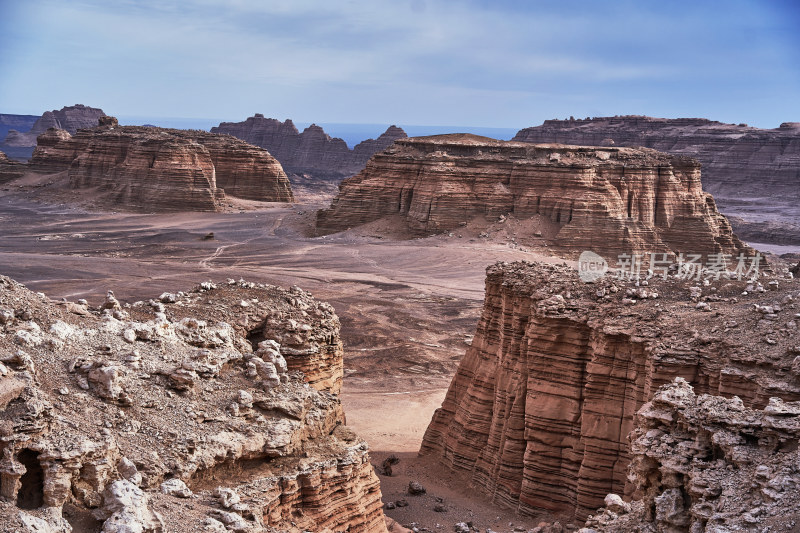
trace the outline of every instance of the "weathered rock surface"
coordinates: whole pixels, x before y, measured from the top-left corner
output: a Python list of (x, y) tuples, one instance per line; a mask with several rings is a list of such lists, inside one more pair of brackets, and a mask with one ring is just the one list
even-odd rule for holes
[[(338, 321), (332, 309), (301, 291), (234, 281), (219, 287), (207, 282), (187, 293), (165, 294), (158, 300), (123, 305), (110, 293), (100, 309), (49, 300), (5, 278), (0, 280), (0, 530), (11, 532), (127, 531), (188, 533), (198, 531), (337, 531), (386, 532), (379, 482), (368, 460), (367, 445), (346, 427), (337, 388), (342, 374)], [(295, 370), (311, 366), (298, 360), (313, 357), (313, 348), (332, 349), (327, 382)], [(320, 332), (295, 336), (307, 327)]]
[(0, 184), (20, 177), (25, 173), (26, 167), (25, 165), (16, 161), (9, 159), (5, 153), (0, 152)]
[(633, 286), (631, 282), (605, 277), (593, 284), (584, 284), (570, 267), (527, 263), (499, 264), (487, 269), (486, 299), (474, 340), (460, 364), (441, 408), (437, 410), (426, 432), (420, 453), (436, 455), (446, 466), (469, 475), (474, 485), (489, 494), (493, 502), (531, 515), (543, 510), (585, 518), (601, 505), (609, 492), (631, 496), (635, 488), (625, 476), (632, 454), (627, 437), (634, 427), (634, 416), (659, 387), (681, 376), (693, 385), (697, 393), (739, 397), (746, 407), (757, 409), (768, 405), (772, 396), (795, 402), (800, 399), (800, 365), (794, 362), (800, 351), (796, 307), (800, 292), (796, 279), (762, 280), (772, 291), (755, 282), (731, 280), (726, 273), (706, 284), (670, 277), (652, 277), (646, 286)]
[(289, 118), (284, 122), (270, 118), (266, 118), (261, 114), (256, 114), (242, 122), (223, 122), (219, 126), (211, 128), (211, 132), (228, 134), (268, 150), (282, 165), (286, 172), (298, 174), (309, 174), (330, 179), (353, 175), (362, 170), (371, 156), (375, 153), (388, 147), (397, 139), (406, 137), (405, 131), (395, 126), (390, 127), (376, 139), (369, 139), (360, 143), (350, 150), (344, 140), (337, 138), (332, 138), (319, 126), (313, 124), (300, 133)]
[(731, 233), (730, 224), (716, 209), (713, 198), (701, 189), (699, 163), (691, 158), (672, 156), (648, 149), (544, 145), (499, 141), (482, 137), (458, 134), (397, 140), (391, 148), (375, 155), (361, 173), (344, 181), (330, 208), (317, 213), (318, 233), (336, 232), (388, 216), (401, 216), (410, 230), (422, 235), (454, 229), (477, 216), (496, 219), (510, 214), (519, 219), (536, 218), (548, 226), (549, 245), (569, 255), (588, 249), (607, 256), (637, 252), (739, 253), (745, 246)]
[(33, 125), (29, 131), (23, 132), (13, 130), (9, 132), (5, 139), (4, 143), (13, 146), (35, 146), (37, 142), (37, 137), (50, 128), (62, 129), (73, 135), (81, 128), (91, 128), (97, 125), (98, 119), (106, 114), (100, 109), (90, 107), (80, 104), (72, 106), (67, 106), (59, 110), (46, 111)]
[(800, 123), (785, 123), (775, 129), (761, 129), (744, 125), (727, 124), (698, 118), (665, 119), (642, 116), (620, 116), (616, 117), (599, 117), (583, 120), (547, 120), (541, 125), (520, 130), (512, 140), (535, 143), (556, 143), (590, 145), (643, 146), (674, 154), (694, 157), (703, 164), (703, 188), (718, 197), (767, 196), (800, 198)]
[(32, 169), (42, 172), (69, 171), (70, 185), (74, 188), (96, 188), (108, 205), (138, 210), (158, 208), (164, 210), (215, 210), (224, 194), (246, 199), (282, 202), (293, 200), (291, 187), (280, 165), (267, 151), (226, 135), (218, 135), (196, 130), (181, 130), (131, 126), (120, 127), (109, 121), (104, 125), (91, 129), (83, 129), (73, 136), (62, 130), (50, 129), (40, 136), (30, 164)]
[(629, 475), (635, 488), (633, 505), (609, 506), (588, 519), (583, 533), (673, 532), (732, 531), (794, 531), (800, 510), (800, 498), (796, 489), (800, 483), (798, 443), (800, 445), (800, 403), (773, 398), (762, 411), (745, 407), (739, 398), (729, 398), (696, 393), (686, 381), (679, 378), (674, 382), (659, 389), (651, 400), (640, 409), (636, 417), (636, 427), (631, 436), (632, 461)]

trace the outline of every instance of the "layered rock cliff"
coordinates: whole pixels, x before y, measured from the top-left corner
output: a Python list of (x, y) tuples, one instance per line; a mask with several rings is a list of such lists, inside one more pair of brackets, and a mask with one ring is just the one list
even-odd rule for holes
[(782, 198), (787, 196), (796, 199), (800, 198), (800, 123), (785, 123), (775, 129), (760, 129), (742, 124), (736, 125), (696, 118), (667, 119), (642, 116), (621, 116), (617, 117), (600, 117), (583, 120), (547, 120), (540, 126), (521, 129), (512, 140), (533, 143), (556, 143), (594, 145), (643, 146), (678, 155), (692, 156), (703, 164), (703, 183), (705, 190), (719, 197), (741, 198), (745, 196)]
[(8, 133), (4, 142), (11, 146), (35, 146), (37, 142), (37, 137), (50, 128), (62, 129), (73, 135), (81, 128), (91, 128), (97, 125), (99, 117), (106, 115), (101, 109), (89, 107), (81, 104), (77, 104), (73, 106), (66, 106), (59, 110), (46, 111), (33, 125), (29, 131), (23, 132), (13, 130)]
[(388, 147), (397, 139), (406, 137), (405, 131), (395, 126), (390, 127), (376, 139), (369, 139), (360, 143), (350, 150), (344, 140), (337, 138), (332, 138), (319, 126), (312, 124), (301, 133), (288, 118), (285, 122), (270, 118), (266, 118), (261, 114), (256, 114), (242, 122), (223, 122), (219, 126), (211, 128), (211, 132), (228, 134), (268, 150), (282, 165), (287, 172), (299, 174), (309, 173), (322, 178), (339, 178), (355, 174), (361, 170), (373, 154)]
[(739, 397), (748, 408), (764, 408), (773, 396), (789, 401), (800, 400), (800, 368), (794, 361), (800, 351), (795, 304), (800, 296), (796, 280), (782, 279), (769, 284), (732, 279), (727, 273), (705, 285), (695, 280), (688, 282), (673, 275), (652, 277), (646, 287), (606, 276), (594, 284), (584, 284), (570, 267), (529, 263), (499, 264), (487, 269), (485, 305), (472, 344), (461, 361), (441, 408), (436, 411), (426, 432), (420, 453), (435, 456), (454, 470), (466, 473), (476, 487), (487, 493), (493, 502), (532, 515), (544, 510), (584, 518), (600, 506), (609, 492), (631, 496), (635, 489), (626, 476), (632, 453), (627, 436), (634, 428), (634, 416), (659, 387), (680, 376), (693, 385), (697, 393)]
[[(156, 300), (123, 305), (110, 294), (98, 309), (74, 302), (52, 302), (4, 277), (0, 280), (0, 530), (12, 532), (126, 531), (187, 533), (197, 531), (335, 531), (386, 532), (379, 482), (369, 462), (366, 444), (346, 427), (337, 388), (342, 376), (338, 319), (331, 308), (296, 287), (290, 291), (239, 281), (219, 287), (207, 282), (189, 292), (164, 293)], [(315, 380), (313, 362), (322, 352), (337, 360), (324, 371), (330, 381)], [(311, 370), (306, 376), (296, 368)]]
[(793, 531), (800, 512), (800, 500), (796, 488), (800, 483), (797, 465), (800, 458), (800, 403), (773, 398), (763, 410), (748, 409), (739, 399), (697, 394), (686, 381), (679, 378), (673, 383), (662, 387), (636, 415), (636, 427), (631, 436), (633, 458), (630, 468), (636, 499), (629, 505), (613, 495), (607, 497), (605, 509), (589, 518), (580, 533), (636, 533), (714, 531)]
[(454, 229), (476, 217), (496, 218), (510, 214), (519, 219), (536, 218), (548, 227), (549, 244), (567, 255), (588, 249), (607, 256), (643, 251), (647, 252), (738, 253), (744, 247), (732, 233), (729, 223), (716, 209), (713, 198), (700, 188), (700, 167), (695, 159), (672, 156), (648, 149), (546, 145), (499, 141), (472, 135), (443, 135), (399, 140), (390, 148), (375, 155), (360, 174), (344, 181), (330, 208), (317, 213), (317, 229), (321, 234), (339, 231), (385, 217), (400, 215), (410, 230), (422, 235)]
[(42, 172), (68, 171), (72, 188), (97, 188), (105, 204), (131, 209), (212, 210), (217, 209), (219, 199), (226, 194), (251, 200), (284, 202), (293, 200), (291, 187), (280, 165), (267, 151), (226, 135), (218, 135), (196, 130), (183, 130), (130, 126), (119, 127), (114, 124), (80, 131), (73, 137), (63, 130), (50, 129), (40, 136), (30, 164), (32, 169)]
[(4, 183), (21, 177), (25, 173), (26, 167), (25, 165), (16, 161), (9, 159), (5, 153), (0, 152), (0, 183)]

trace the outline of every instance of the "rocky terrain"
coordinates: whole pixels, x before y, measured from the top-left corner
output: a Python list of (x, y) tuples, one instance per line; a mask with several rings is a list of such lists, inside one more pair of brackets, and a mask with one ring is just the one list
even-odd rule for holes
[(319, 126), (312, 124), (301, 133), (289, 118), (284, 122), (270, 118), (266, 118), (261, 114), (256, 114), (242, 122), (223, 122), (219, 126), (211, 128), (211, 132), (228, 134), (266, 149), (280, 162), (287, 173), (299, 175), (309, 174), (317, 179), (338, 181), (343, 177), (353, 175), (362, 170), (372, 155), (388, 147), (397, 139), (406, 137), (405, 131), (395, 126), (390, 127), (376, 139), (369, 139), (361, 142), (351, 150), (341, 138), (332, 138)]
[[(455, 471), (463, 473), (495, 503), (527, 515), (547, 511), (582, 520), (602, 506), (608, 493), (644, 498), (647, 521), (655, 520), (650, 509), (655, 498), (657, 518), (662, 516), (660, 497), (679, 522), (659, 531), (689, 531), (686, 513), (699, 492), (716, 487), (710, 478), (691, 486), (691, 472), (705, 468), (695, 460), (708, 461), (714, 468), (726, 470), (726, 459), (736, 464), (737, 444), (763, 449), (764, 454), (797, 450), (798, 434), (791, 424), (794, 407), (786, 407), (788, 426), (758, 425), (764, 416), (783, 417), (782, 402), (800, 401), (800, 336), (798, 332), (800, 288), (783, 265), (756, 282), (723, 272), (708, 272), (688, 281), (677, 270), (636, 283), (608, 275), (591, 284), (583, 283), (572, 267), (522, 262), (496, 264), (487, 270), (485, 305), (472, 344), (463, 357), (441, 408), (436, 411), (425, 435), (420, 454), (433, 456)], [(678, 377), (686, 379), (697, 395), (710, 394), (735, 400), (709, 400), (741, 410), (742, 421), (728, 420), (731, 429), (711, 438), (704, 425), (702, 417), (683, 422), (658, 407), (639, 409), (663, 386)], [(638, 410), (641, 420), (632, 445), (628, 440)], [(742, 497), (750, 487), (724, 484)], [(780, 503), (766, 514), (777, 515), (784, 505)], [(689, 495), (683, 508), (675, 496)], [(704, 514), (712, 511), (713, 504), (702, 504)], [(632, 457), (635, 478), (627, 476)], [(765, 416), (747, 411), (767, 408)], [(711, 502), (720, 494), (704, 496)], [(780, 472), (770, 470), (769, 480)], [(688, 464), (685, 453), (695, 458)]]
[(46, 111), (33, 125), (29, 131), (10, 130), (3, 143), (10, 146), (23, 147), (31, 147), (37, 145), (37, 137), (50, 128), (62, 129), (73, 135), (81, 128), (91, 128), (97, 125), (98, 119), (106, 114), (100, 109), (78, 104), (71, 106), (66, 106), (59, 110)]
[(607, 257), (636, 253), (673, 253), (677, 252), (737, 254), (746, 248), (732, 233), (729, 223), (716, 209), (713, 198), (701, 189), (699, 163), (692, 158), (672, 156), (648, 149), (554, 145), (533, 145), (459, 134), (403, 139), (374, 156), (360, 174), (344, 181), (330, 208), (317, 213), (317, 231), (323, 235), (389, 217), (397, 217), (415, 236), (455, 230), (478, 218), (494, 221), (508, 217), (535, 221), (536, 229), (515, 236), (521, 243), (540, 243), (571, 256), (588, 249)]
[(51, 301), (3, 276), (0, 289), (0, 529), (9, 532), (149, 532), (386, 531), (378, 479), (369, 462), (366, 443), (346, 427), (338, 394), (342, 376), (342, 351), (338, 319), (330, 305), (316, 301), (304, 291), (231, 280), (219, 287), (208, 281), (188, 292), (164, 293), (156, 299), (122, 305), (111, 292), (97, 309), (83, 302)]
[(63, 130), (50, 128), (42, 134), (29, 165), (32, 170), (43, 173), (68, 172), (71, 187), (77, 189), (95, 189), (99, 203), (124, 209), (215, 210), (225, 194), (249, 200), (281, 202), (292, 201), (291, 187), (280, 165), (267, 151), (226, 135), (218, 135), (196, 130), (181, 130), (133, 126), (118, 126), (114, 117), (101, 117), (99, 127), (79, 130), (74, 136)]
[(629, 472), (637, 500), (627, 504), (617, 495), (609, 495), (602, 510), (588, 519), (580, 533), (654, 533), (658, 531), (796, 531), (800, 520), (800, 501), (796, 489), (800, 481), (798, 470), (798, 443), (800, 439), (800, 403), (772, 398), (764, 409), (746, 408), (741, 399), (699, 394), (681, 377), (673, 383), (663, 386), (636, 415), (636, 427), (630, 437), (633, 457)]
[(24, 174), (26, 168), (25, 165), (16, 161), (9, 159), (5, 153), (0, 152), (0, 184), (19, 178)]
[[(800, 123), (787, 122), (774, 129), (760, 129), (742, 124), (736, 125), (696, 118), (667, 119), (642, 116), (620, 116), (570, 120), (547, 120), (541, 125), (520, 130), (513, 140), (534, 143), (558, 143), (609, 146), (644, 146), (677, 155), (691, 156), (701, 162), (704, 189), (714, 195), (725, 213), (740, 217), (735, 222), (735, 229), (742, 238), (753, 238), (760, 242), (800, 244), (800, 213), (794, 208), (800, 199)], [(765, 221), (788, 224), (793, 227), (775, 227), (767, 234), (752, 233)], [(766, 217), (749, 214), (750, 205), (756, 210), (766, 211)]]

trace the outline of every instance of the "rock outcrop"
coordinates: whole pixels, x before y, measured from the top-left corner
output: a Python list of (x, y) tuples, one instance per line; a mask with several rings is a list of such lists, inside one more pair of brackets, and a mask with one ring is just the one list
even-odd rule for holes
[(97, 188), (106, 205), (138, 210), (158, 208), (164, 210), (215, 210), (224, 194), (242, 198), (262, 201), (291, 202), (293, 198), (290, 185), (280, 165), (267, 151), (230, 136), (213, 134), (197, 130), (181, 130), (132, 126), (120, 127), (109, 121), (98, 127), (80, 130), (73, 137), (63, 130), (49, 129), (41, 135), (30, 163), (31, 169), (42, 172), (56, 172), (68, 170), (72, 188)]
[(759, 282), (733, 279), (728, 273), (710, 273), (709, 284), (679, 279), (680, 274), (652, 277), (645, 286), (607, 276), (588, 285), (570, 267), (527, 263), (500, 263), (487, 269), (485, 305), (472, 344), (462, 360), (441, 408), (436, 411), (426, 432), (420, 453), (433, 455), (454, 470), (466, 473), (476, 487), (488, 494), (493, 502), (529, 514), (547, 511), (585, 518), (599, 507), (609, 493), (633, 496), (635, 487), (626, 476), (632, 453), (627, 436), (634, 428), (634, 416), (659, 387), (681, 376), (694, 386), (697, 393), (739, 397), (743, 406), (761, 410), (776, 396), (790, 402), (800, 400), (800, 378), (797, 301), (800, 297), (796, 280), (786, 279)]
[(219, 126), (211, 128), (211, 132), (228, 134), (268, 150), (282, 165), (286, 172), (297, 174), (311, 174), (321, 178), (336, 179), (353, 175), (362, 170), (371, 156), (375, 153), (388, 147), (397, 139), (406, 137), (405, 131), (395, 126), (390, 127), (376, 139), (369, 139), (360, 143), (350, 150), (344, 140), (330, 137), (321, 127), (313, 124), (300, 133), (291, 120), (281, 121), (256, 114), (242, 122), (223, 122)]
[(582, 533), (634, 533), (717, 531), (793, 531), (800, 513), (800, 498), (796, 489), (800, 484), (798, 469), (800, 436), (800, 403), (773, 398), (762, 411), (746, 408), (739, 398), (729, 398), (696, 393), (686, 381), (679, 378), (674, 383), (663, 386), (636, 416), (636, 427), (631, 436), (633, 458), (630, 469), (636, 500), (630, 504), (609, 496), (606, 508), (588, 519)]
[(741, 199), (747, 196), (761, 197), (766, 196), (800, 198), (800, 123), (785, 123), (774, 129), (760, 129), (743, 124), (737, 125), (697, 118), (664, 119), (641, 116), (619, 116), (577, 120), (547, 120), (540, 126), (521, 129), (512, 140), (533, 143), (558, 143), (591, 145), (644, 146), (677, 155), (691, 156), (703, 164), (703, 188), (718, 197)]
[[(342, 374), (339, 322), (331, 307), (297, 288), (290, 290), (232, 280), (218, 287), (209, 281), (189, 292), (165, 293), (155, 300), (123, 305), (110, 293), (99, 309), (72, 302), (52, 302), (4, 277), (0, 280), (0, 530), (9, 532), (80, 531), (198, 532), (337, 531), (386, 532), (379, 483), (369, 461), (366, 443), (346, 427), (338, 392)], [(313, 363), (323, 352), (332, 360), (321, 373), (314, 373)]]
[(35, 146), (39, 135), (51, 128), (62, 129), (73, 135), (81, 128), (91, 128), (97, 125), (99, 117), (106, 115), (101, 109), (89, 107), (81, 104), (77, 104), (73, 106), (66, 106), (59, 110), (46, 111), (33, 125), (29, 131), (25, 132), (11, 130), (6, 137), (4, 143), (11, 146)]
[(24, 164), (9, 159), (5, 153), (0, 152), (0, 183), (4, 183), (21, 177), (25, 173), (26, 167)]
[(537, 218), (548, 227), (549, 245), (568, 255), (589, 249), (606, 256), (638, 252), (739, 253), (744, 247), (732, 233), (729, 223), (716, 209), (713, 198), (701, 189), (699, 163), (691, 158), (672, 156), (648, 149), (547, 145), (500, 141), (472, 135), (458, 134), (397, 140), (391, 148), (375, 155), (361, 173), (344, 181), (330, 208), (317, 213), (317, 230), (323, 234), (339, 231), (388, 216), (401, 216), (410, 230), (421, 236), (453, 229), (477, 217), (496, 218), (511, 215), (519, 219)]

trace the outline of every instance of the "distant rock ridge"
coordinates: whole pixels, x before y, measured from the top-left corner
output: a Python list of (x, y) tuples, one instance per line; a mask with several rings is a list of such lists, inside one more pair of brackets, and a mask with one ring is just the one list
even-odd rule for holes
[(542, 125), (521, 129), (512, 140), (533, 143), (556, 143), (589, 145), (642, 146), (673, 154), (694, 157), (703, 165), (703, 183), (705, 190), (718, 197), (767, 196), (800, 199), (800, 122), (787, 122), (774, 129), (762, 129), (740, 124), (727, 124), (700, 118), (684, 118), (670, 119), (628, 115), (624, 116), (569, 120), (546, 120)]
[(648, 149), (532, 144), (494, 140), (469, 134), (454, 134), (396, 140), (393, 146), (375, 155), (360, 174), (344, 181), (330, 207), (317, 213), (317, 231), (322, 234), (337, 232), (389, 216), (398, 216), (412, 232), (422, 235), (452, 230), (479, 216), (496, 220), (510, 214), (519, 219), (539, 218), (554, 228), (548, 242), (552, 248), (569, 256), (589, 249), (607, 257), (631, 252), (690, 253), (708, 254), (721, 252), (735, 255), (746, 248), (732, 232), (729, 223), (716, 209), (713, 198), (701, 189), (699, 163), (691, 158), (674, 156)]
[(92, 129), (81, 129), (73, 136), (63, 130), (50, 128), (40, 136), (30, 164), (32, 170), (51, 173), (68, 170), (71, 188), (97, 188), (100, 204), (136, 210), (216, 210), (225, 194), (251, 200), (279, 202), (293, 202), (291, 187), (280, 165), (267, 151), (230, 136), (214, 134), (199, 130), (181, 130), (134, 126), (118, 126), (114, 117), (101, 117), (100, 126)]
[(299, 174), (306, 173), (314, 174), (321, 178), (339, 178), (356, 174), (362, 169), (373, 154), (388, 147), (397, 139), (406, 137), (405, 131), (396, 126), (391, 126), (376, 139), (370, 139), (363, 141), (350, 150), (344, 140), (330, 137), (320, 126), (313, 124), (300, 132), (289, 118), (284, 122), (271, 118), (265, 118), (263, 114), (258, 113), (242, 122), (223, 122), (219, 126), (210, 128), (212, 133), (225, 133), (266, 149), (280, 161), (286, 172)]
[(3, 143), (12, 146), (35, 146), (37, 142), (37, 137), (50, 128), (62, 129), (73, 135), (81, 128), (90, 128), (96, 126), (99, 118), (105, 115), (102, 109), (77, 104), (72, 106), (66, 106), (59, 110), (46, 111), (33, 125), (29, 131), (25, 132), (10, 130)]

